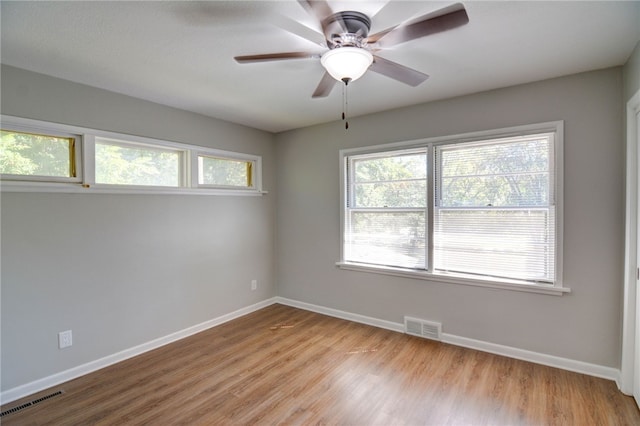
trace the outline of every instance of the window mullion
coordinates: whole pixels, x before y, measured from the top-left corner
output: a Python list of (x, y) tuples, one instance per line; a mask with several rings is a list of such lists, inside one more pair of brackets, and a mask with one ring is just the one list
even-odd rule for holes
[(83, 134), (83, 144), (82, 148), (83, 164), (82, 166), (83, 170), (83, 186), (89, 187), (95, 184), (95, 136), (91, 134)]
[(188, 151), (188, 159), (189, 157), (188, 166), (188, 170), (187, 175), (189, 179), (186, 186), (195, 188), (199, 186), (198, 181), (199, 183), (199, 175), (202, 173), (198, 158), (198, 153), (193, 149)]
[(427, 189), (426, 221), (425, 226), (427, 227), (426, 232), (427, 239), (426, 250), (426, 263), (425, 268), (429, 273), (433, 273), (434, 233), (435, 192), (436, 193), (434, 186), (436, 182), (435, 175), (437, 171), (435, 164), (434, 148), (433, 144), (429, 144), (427, 151)]

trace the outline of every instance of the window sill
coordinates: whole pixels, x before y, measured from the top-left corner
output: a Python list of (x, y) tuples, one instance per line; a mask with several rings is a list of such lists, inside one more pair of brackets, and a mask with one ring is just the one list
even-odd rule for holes
[(400, 268), (345, 262), (337, 262), (336, 265), (341, 269), (363, 272), (380, 274), (447, 283), (498, 289), (543, 294), (560, 296), (566, 293), (572, 292), (570, 288), (562, 287), (558, 287), (546, 284), (534, 284), (512, 280), (470, 278), (463, 276), (448, 274), (437, 274), (413, 270), (408, 270)]
[(96, 194), (145, 194), (168, 195), (198, 195), (231, 196), (260, 196), (268, 193), (267, 191), (263, 191), (252, 189), (225, 189), (215, 188), (157, 187), (135, 186), (103, 185), (98, 185), (84, 186), (78, 183), (31, 182), (17, 181), (3, 181), (0, 184), (0, 192), (22, 192), (45, 193), (73, 193)]

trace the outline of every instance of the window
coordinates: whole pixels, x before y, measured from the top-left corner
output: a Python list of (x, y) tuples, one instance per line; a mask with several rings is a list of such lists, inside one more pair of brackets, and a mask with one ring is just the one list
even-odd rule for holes
[(542, 134), (524, 137), (448, 145), (435, 148), (436, 197), (434, 212), (434, 270), (472, 274), (491, 277), (508, 278), (551, 283), (555, 282), (555, 246), (556, 226), (553, 187), (553, 134)]
[(0, 168), (2, 183), (0, 190), (4, 192), (72, 192), (159, 194), (262, 195), (262, 158), (257, 155), (233, 152), (169, 141), (148, 138), (14, 117), (0, 116), (1, 123)]
[(249, 161), (243, 160), (202, 155), (198, 155), (198, 186), (226, 187), (247, 188), (253, 188), (253, 177), (254, 161)]
[(384, 273), (396, 272), (425, 278), (467, 283), (496, 283), (521, 286), (556, 287), (561, 289), (561, 240), (560, 236), (561, 214), (561, 178), (561, 136), (562, 122), (558, 122), (461, 136), (342, 151), (344, 170), (343, 248), (340, 266), (355, 269), (373, 268)]
[(77, 148), (77, 140), (80, 136), (74, 135), (49, 134), (29, 132), (6, 129), (1, 129), (0, 159), (0, 171), (4, 179), (73, 181), (78, 179), (76, 162)]
[(181, 186), (183, 171), (183, 151), (129, 143), (98, 138), (95, 143), (95, 183), (102, 184), (157, 186), (177, 187)]
[(351, 157), (349, 161), (349, 197), (346, 221), (345, 250), (348, 261), (421, 269), (425, 269), (426, 255), (425, 246), (427, 159), (426, 151), (422, 149), (415, 151), (404, 151)]

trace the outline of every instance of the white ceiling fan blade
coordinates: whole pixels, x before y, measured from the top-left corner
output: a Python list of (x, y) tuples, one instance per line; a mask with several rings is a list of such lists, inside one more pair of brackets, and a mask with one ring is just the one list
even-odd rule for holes
[(275, 15), (273, 24), (284, 30), (318, 45), (326, 48), (326, 43), (325, 36), (320, 32), (303, 24), (283, 15)]

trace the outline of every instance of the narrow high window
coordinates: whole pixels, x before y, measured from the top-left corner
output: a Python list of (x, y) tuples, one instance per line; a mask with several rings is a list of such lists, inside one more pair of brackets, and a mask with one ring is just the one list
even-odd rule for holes
[(182, 150), (143, 145), (100, 138), (95, 141), (95, 182), (99, 184), (130, 185), (174, 187), (182, 186), (183, 178), (182, 166), (184, 154)]
[(255, 161), (227, 158), (205, 155), (198, 155), (198, 186), (222, 187), (243, 188), (254, 188), (253, 175), (253, 171), (255, 167)]
[(77, 156), (78, 135), (43, 134), (4, 129), (1, 132), (0, 157), (0, 169), (3, 179), (54, 181), (74, 181), (78, 179)]

